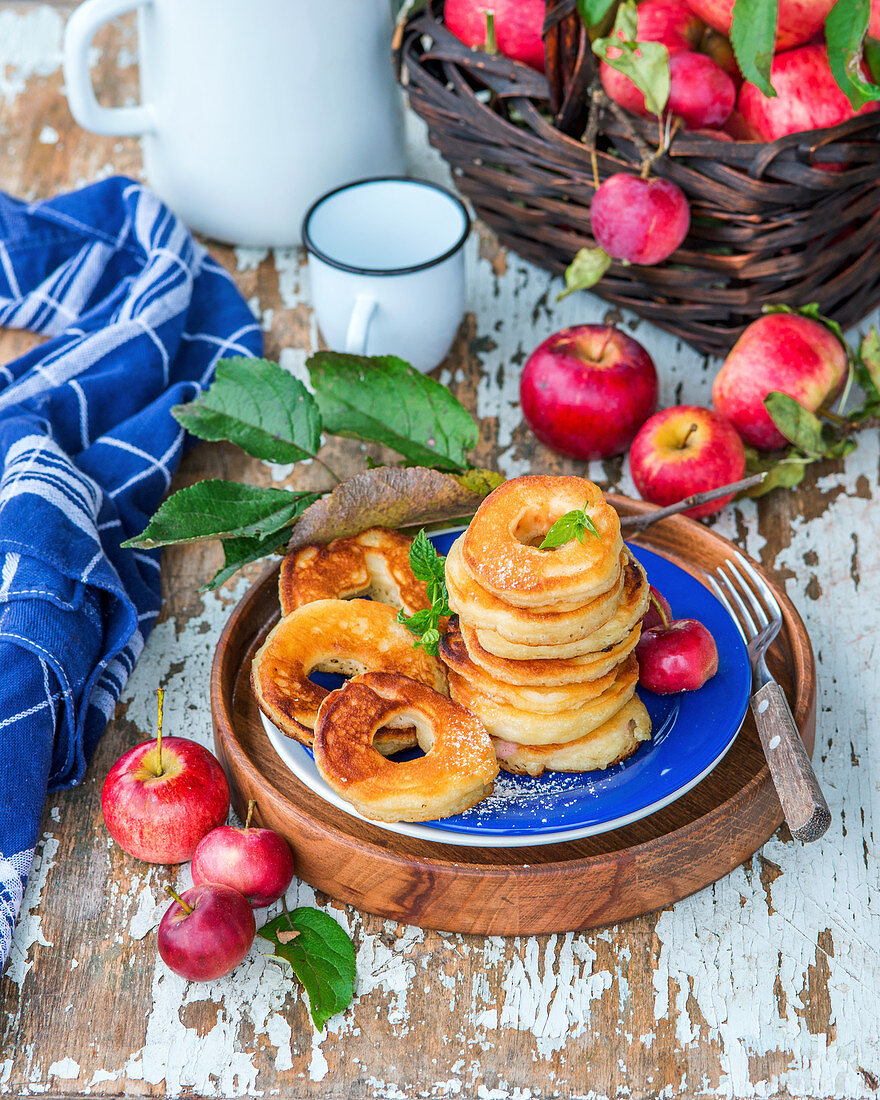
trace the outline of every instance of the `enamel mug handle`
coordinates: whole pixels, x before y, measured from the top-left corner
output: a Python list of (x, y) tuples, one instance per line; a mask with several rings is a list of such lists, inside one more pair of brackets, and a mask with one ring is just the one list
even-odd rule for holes
[(109, 108), (101, 106), (97, 101), (92, 84), (89, 66), (89, 55), (95, 34), (102, 25), (128, 12), (148, 5), (152, 0), (86, 0), (70, 16), (65, 29), (63, 53), (64, 78), (71, 112), (77, 123), (85, 129), (101, 135), (122, 136), (142, 135), (155, 129), (154, 113), (149, 105)]
[(366, 294), (357, 294), (354, 307), (348, 326), (345, 349), (347, 353), (361, 356), (365, 355), (370, 324), (377, 307), (377, 301)]

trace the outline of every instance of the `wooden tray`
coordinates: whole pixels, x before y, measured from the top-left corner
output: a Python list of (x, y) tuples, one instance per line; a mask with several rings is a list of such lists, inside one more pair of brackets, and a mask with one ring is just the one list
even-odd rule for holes
[[(277, 756), (265, 735), (249, 683), (251, 656), (278, 617), (277, 568), (267, 573), (239, 602), (221, 636), (212, 669), (211, 698), (216, 748), (231, 777), (235, 810), (242, 816), (249, 798), (257, 799), (257, 821), (284, 834), (293, 848), (300, 878), (342, 902), (398, 921), (450, 931), (508, 935), (570, 931), (624, 920), (670, 904), (717, 880), (750, 857), (780, 827), (783, 817), (750, 714), (729, 754), (708, 777), (675, 803), (643, 820), (609, 833), (572, 842), (517, 849), (466, 848), (415, 840), (374, 827), (331, 807), (297, 780)], [(808, 751), (812, 752), (815, 728), (816, 681), (812, 649), (803, 622), (782, 590), (765, 574), (782, 606), (785, 622), (770, 659), (771, 668), (785, 688)], [(681, 516), (654, 525), (634, 540), (662, 554), (699, 579), (730, 553), (730, 543), (704, 526)], [(621, 497), (608, 497), (622, 515), (645, 511), (649, 506)]]

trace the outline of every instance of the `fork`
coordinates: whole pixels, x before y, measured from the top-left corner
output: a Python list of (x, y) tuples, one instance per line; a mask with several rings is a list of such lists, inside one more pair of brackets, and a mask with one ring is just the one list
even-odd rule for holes
[(752, 667), (753, 689), (750, 704), (766, 760), (790, 831), (796, 839), (807, 842), (819, 839), (830, 826), (830, 812), (782, 689), (767, 667), (766, 652), (779, 632), (782, 622), (782, 610), (772, 590), (744, 556), (735, 551), (733, 559), (728, 559), (715, 569), (715, 576), (707, 577), (714, 592), (730, 614), (746, 644)]

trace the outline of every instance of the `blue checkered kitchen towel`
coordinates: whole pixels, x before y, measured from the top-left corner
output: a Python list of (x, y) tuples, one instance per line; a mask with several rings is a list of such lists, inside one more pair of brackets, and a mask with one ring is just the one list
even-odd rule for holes
[(218, 357), (261, 354), (261, 329), (230, 278), (151, 192), (130, 180), (115, 177), (46, 202), (26, 204), (0, 194), (0, 326), (34, 330), (49, 339), (0, 371), (0, 749), (0, 969), (5, 962), (37, 838), (46, 791), (77, 784), (160, 610), (159, 554), (120, 549), (120, 542), (140, 531), (166, 492), (184, 446), (183, 432), (168, 412), (173, 405), (193, 399), (211, 378)]

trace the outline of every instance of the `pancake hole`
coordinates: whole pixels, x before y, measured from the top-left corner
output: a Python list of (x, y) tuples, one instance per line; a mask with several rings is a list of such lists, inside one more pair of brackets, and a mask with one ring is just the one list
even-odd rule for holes
[[(511, 528), (511, 535), (521, 544), (534, 548), (540, 548), (550, 529), (562, 514), (549, 513), (543, 508), (525, 508)], [(545, 552), (553, 552), (556, 548), (546, 548)]]

